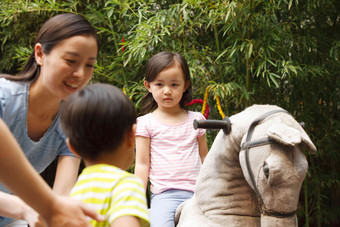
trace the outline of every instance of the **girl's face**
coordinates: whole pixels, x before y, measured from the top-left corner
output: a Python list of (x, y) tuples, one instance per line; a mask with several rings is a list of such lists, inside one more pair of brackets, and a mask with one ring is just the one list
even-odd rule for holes
[(97, 43), (94, 37), (90, 36), (75, 36), (64, 40), (59, 43), (53, 48), (49, 54), (43, 52), (41, 43), (37, 43), (35, 47), (35, 55), (37, 63), (41, 66), (40, 76), (36, 82), (42, 88), (57, 98), (62, 100), (77, 90), (85, 86), (92, 76), (97, 55)]
[(144, 84), (149, 91), (158, 105), (158, 108), (168, 109), (169, 108), (180, 108), (179, 104), (183, 94), (189, 86), (189, 81), (185, 81), (185, 77), (181, 67), (179, 63), (176, 60), (175, 63), (169, 67), (160, 72), (152, 82), (145, 81)]

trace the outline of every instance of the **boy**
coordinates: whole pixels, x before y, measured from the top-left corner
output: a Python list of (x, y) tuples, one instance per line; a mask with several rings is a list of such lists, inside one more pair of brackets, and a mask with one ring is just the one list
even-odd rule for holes
[(66, 141), (71, 151), (83, 158), (86, 167), (80, 175), (76, 184), (72, 190), (70, 196), (83, 201), (106, 217), (105, 222), (90, 221), (95, 226), (149, 226), (149, 221), (145, 193), (141, 180), (134, 175), (125, 171), (132, 163), (134, 156), (134, 138), (136, 126), (136, 115), (134, 106), (128, 98), (116, 87), (106, 84), (95, 84), (87, 86), (83, 89), (72, 94), (63, 104), (62, 110), (60, 118), (62, 127), (67, 138)]
[[(49, 227), (90, 227), (91, 225), (86, 220), (85, 214), (101, 221), (102, 217), (101, 217), (78, 201), (71, 201), (71, 199), (62, 197), (57, 197), (34, 169), (25, 156), (20, 146), (3, 120), (0, 117), (0, 182), (4, 183), (8, 188), (27, 203), (21, 202), (20, 205), (28, 207), (26, 203), (32, 207), (27, 209), (33, 210), (33, 208), (43, 217)], [(11, 206), (11, 214), (15, 215), (24, 208), (18, 206), (13, 206), (12, 204), (8, 204), (7, 208)], [(34, 226), (45, 226), (40, 219), (40, 223), (34, 222)], [(8, 213), (0, 207), (0, 211), (1, 215), (8, 215)], [(35, 215), (33, 214), (31, 219), (35, 219)]]

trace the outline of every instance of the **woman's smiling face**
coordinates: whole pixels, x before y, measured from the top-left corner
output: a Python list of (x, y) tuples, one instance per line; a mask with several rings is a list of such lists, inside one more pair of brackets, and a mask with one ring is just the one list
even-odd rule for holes
[(43, 52), (41, 43), (37, 43), (35, 47), (35, 54), (37, 63), (41, 66), (40, 75), (36, 82), (38, 84), (49, 92), (53, 96), (59, 99), (64, 99), (75, 91), (85, 86), (92, 77), (98, 50), (96, 39), (92, 36), (79, 35), (63, 40), (54, 47), (49, 54)]

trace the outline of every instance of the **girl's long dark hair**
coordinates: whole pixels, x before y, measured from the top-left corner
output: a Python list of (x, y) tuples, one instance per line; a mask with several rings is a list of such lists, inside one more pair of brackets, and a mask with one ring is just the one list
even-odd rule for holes
[[(180, 65), (184, 74), (186, 84), (188, 81), (190, 84), (189, 86), (183, 94), (182, 98), (179, 103), (181, 108), (186, 109), (186, 104), (190, 102), (192, 98), (192, 90), (190, 73), (188, 65), (184, 57), (178, 53), (172, 52), (160, 52), (150, 58), (146, 66), (146, 73), (145, 80), (150, 83), (150, 82), (154, 81), (158, 74), (162, 71), (168, 67), (172, 65), (177, 61)], [(144, 114), (152, 111), (157, 108), (157, 102), (153, 99), (152, 95), (149, 91), (142, 99), (141, 104), (142, 102), (142, 110)]]
[[(97, 42), (98, 52), (100, 48), (100, 43), (99, 38), (96, 31), (90, 23), (82, 16), (78, 14), (67, 13), (54, 16), (45, 22), (40, 29), (35, 39), (35, 43), (41, 43), (43, 50), (45, 54), (49, 54), (54, 47), (59, 43), (64, 40), (71, 37), (79, 35), (86, 35), (93, 36)], [(26, 81), (30, 82), (35, 81), (38, 77), (40, 73), (40, 67), (37, 63), (35, 57), (35, 52), (34, 48), (28, 60), (22, 70), (18, 74), (17, 76), (7, 75), (1, 75), (1, 77), (6, 78), (10, 80), (17, 81)]]

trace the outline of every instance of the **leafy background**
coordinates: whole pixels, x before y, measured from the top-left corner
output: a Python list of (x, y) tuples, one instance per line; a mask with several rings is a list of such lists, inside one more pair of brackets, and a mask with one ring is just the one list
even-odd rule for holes
[[(318, 149), (315, 155), (307, 154), (309, 165), (308, 175), (304, 182), (300, 197), (298, 215), (300, 226), (337, 226), (340, 222), (339, 160), (340, 156), (340, 121), (339, 117), (340, 101), (339, 57), (340, 45), (340, 0), (247, 0), (208, 0), (157, 0), (77, 0), (58, 1), (0, 0), (0, 73), (16, 74), (22, 67), (33, 47), (36, 33), (45, 20), (57, 14), (69, 12), (82, 14), (92, 23), (99, 33), (102, 45), (92, 81), (114, 84), (124, 90), (134, 103), (139, 114), (141, 109), (140, 101), (145, 92), (143, 84), (145, 62), (158, 51), (173, 51), (181, 53), (187, 60), (190, 67), (195, 98), (203, 99), (206, 89), (209, 89), (208, 103), (210, 107), (209, 119), (221, 119), (216, 103), (216, 96), (220, 97), (222, 109), (225, 115), (230, 116), (253, 104), (273, 104), (285, 108), (299, 121), (305, 122), (305, 129)], [(209, 131), (207, 136), (210, 147), (217, 131)], [(200, 112), (202, 107), (197, 104), (189, 107)], [(44, 176), (50, 183), (52, 172), (47, 172)]]

